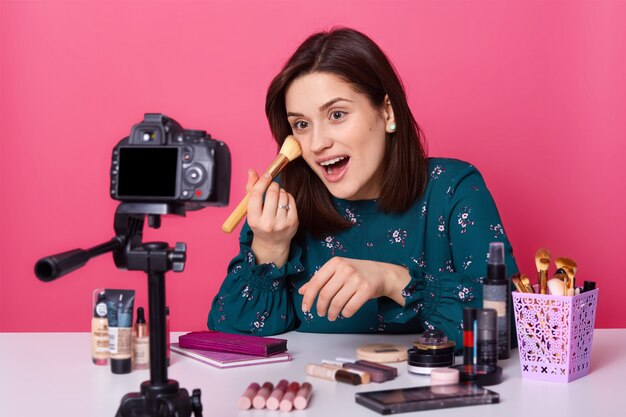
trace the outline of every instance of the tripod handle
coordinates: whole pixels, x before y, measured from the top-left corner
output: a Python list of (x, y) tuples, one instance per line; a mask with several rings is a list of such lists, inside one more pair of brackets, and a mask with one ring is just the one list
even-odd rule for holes
[(123, 239), (116, 237), (109, 241), (94, 247), (87, 250), (79, 249), (75, 249), (43, 258), (37, 261), (34, 268), (35, 274), (41, 281), (48, 282), (52, 281), (77, 269), (85, 265), (91, 258), (107, 252), (113, 251), (122, 247)]

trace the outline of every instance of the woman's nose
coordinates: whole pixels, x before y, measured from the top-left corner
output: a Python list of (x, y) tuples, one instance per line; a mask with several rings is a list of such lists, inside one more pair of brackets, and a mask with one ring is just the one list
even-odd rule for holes
[(312, 152), (318, 153), (326, 149), (332, 147), (333, 141), (327, 129), (322, 128), (318, 128), (313, 130), (311, 140), (311, 145), (310, 147)]

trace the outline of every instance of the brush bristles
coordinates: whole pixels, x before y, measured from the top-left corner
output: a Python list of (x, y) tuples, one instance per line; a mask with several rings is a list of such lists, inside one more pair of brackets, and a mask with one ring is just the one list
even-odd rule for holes
[(551, 255), (548, 249), (543, 248), (539, 248), (536, 252), (535, 257), (535, 259), (537, 271), (541, 270), (540, 267), (540, 260), (543, 259), (547, 259), (549, 263), (551, 256)]
[(569, 276), (570, 272), (567, 268), (569, 268), (570, 269), (572, 274), (575, 275), (577, 270), (577, 266), (576, 262), (571, 259), (562, 257), (556, 259), (555, 263), (556, 263), (557, 268), (562, 269), (564, 269), (568, 274)]
[(301, 156), (302, 152), (301, 146), (297, 140), (291, 135), (286, 137), (284, 142), (281, 148), (279, 153), (287, 157), (291, 161)]
[(549, 268), (550, 264), (550, 260), (547, 258), (541, 258), (537, 263), (538, 270), (541, 271), (547, 271)]

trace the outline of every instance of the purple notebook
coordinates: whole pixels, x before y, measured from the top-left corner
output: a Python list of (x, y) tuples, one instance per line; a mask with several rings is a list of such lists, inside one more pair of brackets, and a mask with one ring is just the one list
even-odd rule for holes
[(179, 341), (180, 347), (188, 349), (195, 349), (247, 354), (257, 356), (262, 356), (266, 357), (287, 351), (287, 340), (283, 339), (246, 335), (225, 333), (216, 331), (203, 331), (201, 332), (191, 332), (179, 337)]
[(267, 357), (257, 356), (238, 353), (234, 353), (194, 349), (188, 349), (180, 347), (179, 343), (172, 343), (170, 347), (172, 351), (181, 355), (189, 357), (218, 368), (226, 368), (247, 366), (290, 361), (292, 358), (289, 353), (278, 354)]

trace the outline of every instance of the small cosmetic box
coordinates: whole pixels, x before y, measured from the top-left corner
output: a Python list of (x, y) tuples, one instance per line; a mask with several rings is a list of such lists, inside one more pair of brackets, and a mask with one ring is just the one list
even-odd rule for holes
[(590, 361), (598, 296), (598, 288), (575, 296), (557, 296), (540, 294), (513, 292), (513, 312), (515, 319), (522, 377), (537, 380), (553, 382), (571, 382), (588, 374)]

